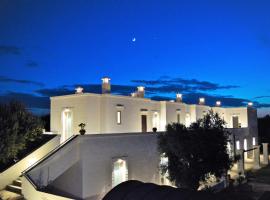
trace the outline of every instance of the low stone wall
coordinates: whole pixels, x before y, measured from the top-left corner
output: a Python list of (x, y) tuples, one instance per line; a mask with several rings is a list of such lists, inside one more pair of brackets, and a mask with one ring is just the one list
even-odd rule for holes
[(0, 189), (3, 189), (7, 186), (5, 185), (11, 184), (13, 180), (17, 179), (21, 174), (21, 173), (46, 155), (56, 147), (60, 144), (60, 136), (56, 136), (42, 146), (27, 156), (0, 174)]

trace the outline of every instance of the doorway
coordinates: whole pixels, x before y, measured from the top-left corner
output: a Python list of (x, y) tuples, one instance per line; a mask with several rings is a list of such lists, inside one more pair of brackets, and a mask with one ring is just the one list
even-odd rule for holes
[(233, 115), (232, 120), (233, 124), (232, 122), (233, 128), (239, 128), (239, 117), (238, 116), (234, 116)]
[(141, 122), (142, 132), (147, 132), (147, 115), (141, 115)]

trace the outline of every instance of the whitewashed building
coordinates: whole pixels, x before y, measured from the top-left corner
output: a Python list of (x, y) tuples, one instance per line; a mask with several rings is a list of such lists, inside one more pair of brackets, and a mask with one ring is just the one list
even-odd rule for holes
[(257, 143), (257, 111), (249, 103), (247, 107), (229, 108), (221, 107), (221, 102), (217, 100), (215, 108), (205, 105), (205, 98), (200, 98), (197, 105), (190, 105), (182, 102), (182, 94), (176, 94), (176, 101), (155, 101), (144, 97), (145, 87), (139, 86), (137, 91), (129, 96), (111, 95), (110, 79), (106, 77), (102, 79), (102, 94), (84, 93), (82, 88), (77, 88), (75, 94), (61, 96), (51, 97), (51, 131), (60, 134), (63, 141), (75, 134), (79, 134), (80, 127), (78, 125), (81, 123), (86, 123), (86, 134), (128, 133), (137, 132), (151, 132), (155, 128), (159, 131), (165, 131), (166, 124), (175, 122), (183, 124), (187, 126), (199, 119), (211, 109), (216, 112), (225, 120), (227, 128), (232, 129), (231, 131), (235, 132), (235, 139), (239, 148), (249, 148)]
[[(190, 105), (183, 102), (181, 94), (176, 94), (176, 101), (155, 101), (144, 97), (145, 87), (139, 86), (136, 92), (129, 96), (111, 95), (110, 78), (102, 78), (102, 94), (83, 93), (83, 88), (77, 88), (75, 94), (51, 97), (51, 131), (61, 136), (62, 145), (24, 173), (23, 186), (23, 193), (26, 199), (88, 199), (94, 200), (101, 199), (103, 195), (116, 185), (127, 180), (137, 180), (159, 184), (167, 184), (167, 180), (160, 174), (159, 165), (161, 161), (157, 149), (157, 134), (153, 133), (153, 127), (158, 131), (165, 131), (166, 124), (175, 122), (184, 124), (187, 126), (199, 119), (211, 109), (219, 114), (226, 122), (227, 128), (233, 133), (232, 142), (228, 144), (232, 152), (236, 149), (250, 149), (257, 144), (257, 112), (250, 103), (247, 107), (235, 108), (227, 108), (221, 107), (221, 102), (217, 102), (215, 107), (205, 106), (205, 98), (200, 98), (197, 105)], [(85, 123), (86, 134), (79, 137), (80, 123)]]

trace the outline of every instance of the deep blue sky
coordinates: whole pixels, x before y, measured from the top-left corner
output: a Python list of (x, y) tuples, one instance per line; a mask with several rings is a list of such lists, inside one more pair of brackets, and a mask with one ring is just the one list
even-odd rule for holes
[[(145, 85), (148, 93), (148, 97), (174, 97), (174, 92), (179, 91), (185, 94), (186, 102), (195, 103), (199, 96), (206, 96), (210, 106), (216, 99), (221, 99), (225, 106), (236, 106), (245, 105), (247, 101), (255, 101), (261, 116), (270, 112), (270, 86), (269, 82), (270, 66), (270, 0), (228, 0), (224, 1), (178, 0), (142, 0), (4, 0), (0, 0), (0, 98), (1, 102), (13, 99), (23, 100), (28, 106), (39, 112), (48, 111), (49, 96), (73, 92), (74, 85), (84, 85), (89, 92), (98, 92), (100, 78), (105, 75), (111, 77), (114, 91), (119, 94), (126, 94), (132, 91), (134, 87), (139, 84)], [(136, 37), (136, 41), (131, 40)]]

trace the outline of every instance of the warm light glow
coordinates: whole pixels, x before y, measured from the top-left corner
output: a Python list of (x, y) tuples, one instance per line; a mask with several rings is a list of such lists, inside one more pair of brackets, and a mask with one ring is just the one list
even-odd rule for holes
[(256, 144), (256, 138), (254, 136), (252, 139), (252, 145), (255, 146)]
[(238, 139), (236, 142), (236, 149), (239, 150), (240, 150), (240, 141)]
[(107, 77), (105, 77), (101, 79), (103, 83), (109, 83), (109, 82), (111, 79)]
[(158, 129), (159, 127), (159, 113), (158, 112), (154, 112), (153, 115), (153, 129), (154, 127)]
[(231, 156), (232, 152), (231, 146), (230, 142), (227, 142), (227, 151), (230, 156)]
[(244, 150), (247, 150), (247, 139), (244, 139)]
[(119, 184), (127, 180), (128, 171), (127, 168), (126, 161), (121, 159), (116, 159), (118, 160), (113, 163), (113, 171), (112, 175), (113, 180), (112, 185), (114, 187)]
[(61, 140), (64, 141), (70, 137), (72, 136), (72, 113), (70, 109), (69, 108), (65, 108), (63, 112), (62, 113), (62, 129), (63, 131)]
[(221, 106), (221, 101), (216, 101), (216, 106), (219, 106), (217, 107)]
[(187, 113), (185, 119), (186, 128), (187, 126), (188, 128), (191, 124), (191, 120), (190, 115), (191, 114)]
[(199, 98), (199, 102), (200, 104), (204, 104), (205, 102), (205, 98)]
[(37, 162), (37, 159), (33, 157), (29, 159), (28, 162), (28, 166), (32, 166), (33, 164)]
[(249, 102), (248, 105), (250, 107), (254, 106), (253, 105), (253, 102)]
[(75, 89), (77, 94), (79, 94), (83, 93), (83, 88), (82, 87), (78, 87)]
[(140, 92), (144, 91), (145, 87), (141, 86), (139, 86), (137, 87), (138, 91), (142, 91)]
[(134, 92), (132, 93), (131, 94), (132, 97), (136, 97), (138, 95)]
[(117, 111), (117, 124), (121, 124), (121, 111)]

